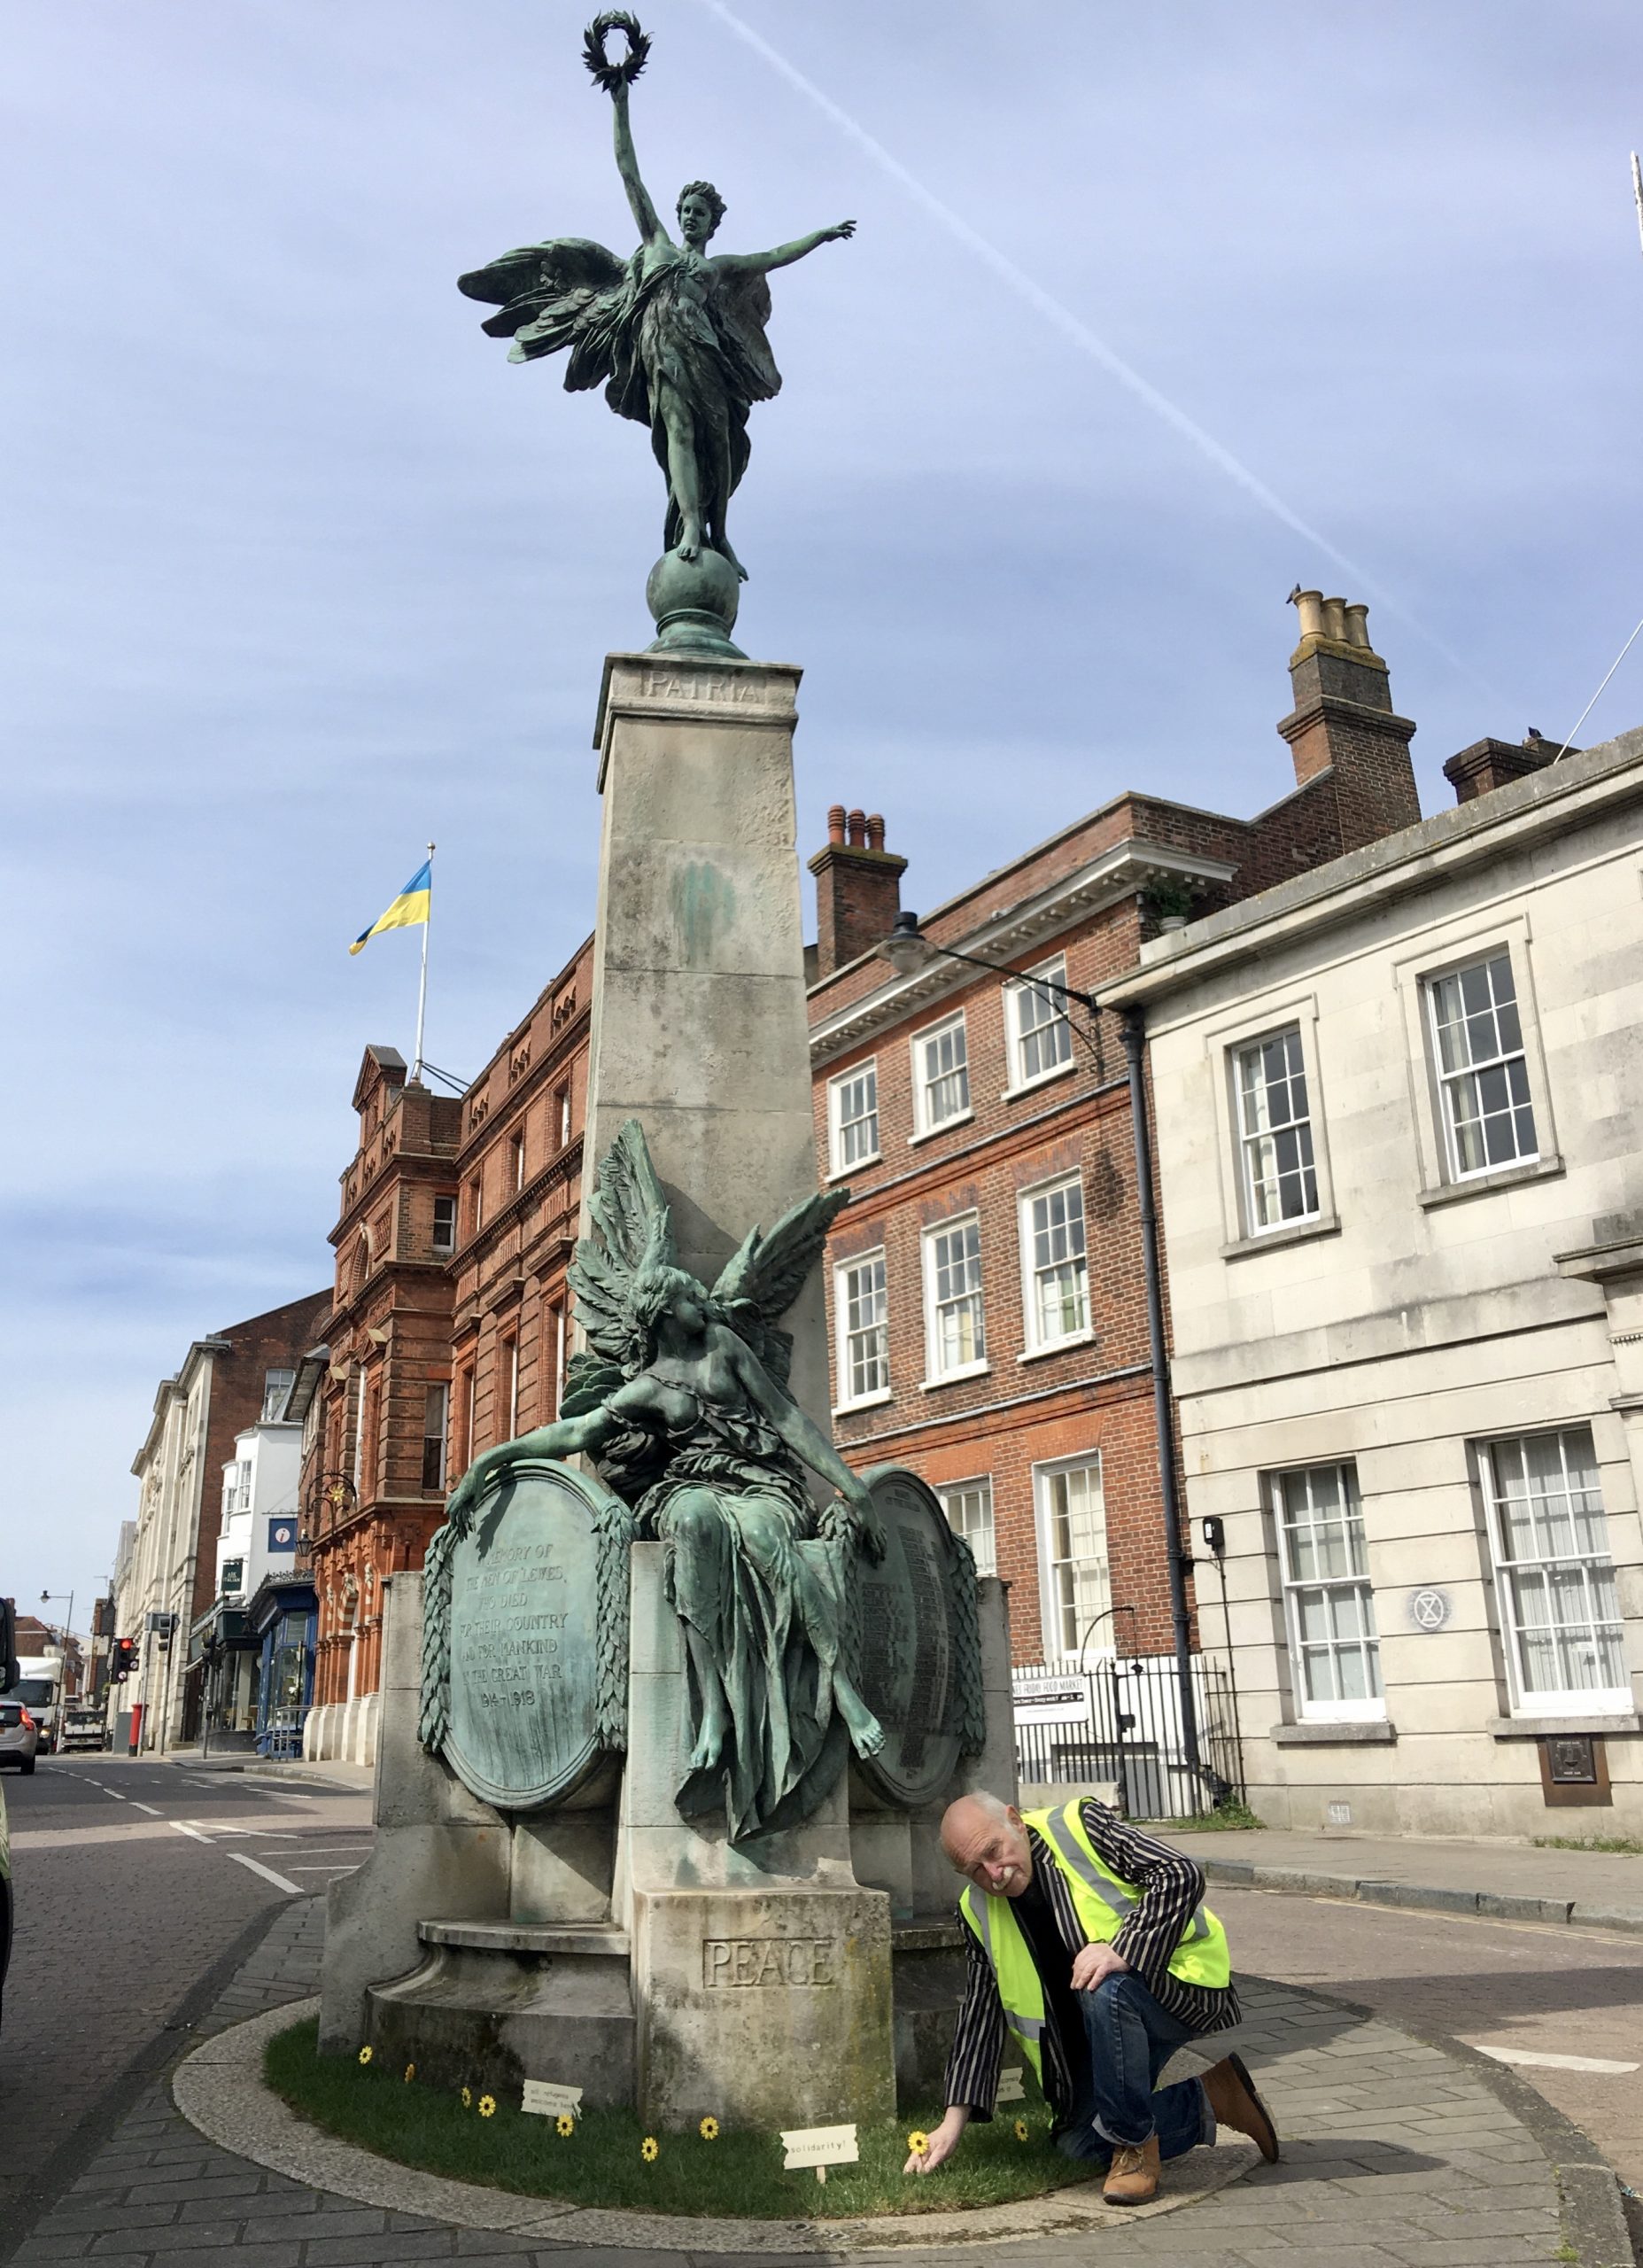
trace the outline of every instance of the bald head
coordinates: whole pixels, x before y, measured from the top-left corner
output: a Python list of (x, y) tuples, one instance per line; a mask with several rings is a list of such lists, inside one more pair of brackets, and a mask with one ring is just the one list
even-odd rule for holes
[(957, 1798), (944, 1813), (941, 1831), (942, 1845), (955, 1870), (990, 1895), (1019, 1896), (1032, 1880), (1032, 1860), (1028, 1838), (1019, 1811), (991, 1793), (980, 1791)]

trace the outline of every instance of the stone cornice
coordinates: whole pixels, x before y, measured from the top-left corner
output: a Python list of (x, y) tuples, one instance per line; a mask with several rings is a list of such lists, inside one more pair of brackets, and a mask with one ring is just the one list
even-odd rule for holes
[[(982, 959), (1014, 957), (1036, 945), (1050, 944), (1075, 923), (1109, 905), (1134, 896), (1160, 878), (1227, 883), (1237, 871), (1231, 863), (1132, 836), (1114, 845), (1075, 871), (944, 943)], [(893, 976), (872, 992), (822, 1017), (810, 1032), (811, 1061), (821, 1065), (957, 991), (973, 987), (981, 973), (964, 962), (945, 959), (938, 950), (931, 962), (909, 977)]]

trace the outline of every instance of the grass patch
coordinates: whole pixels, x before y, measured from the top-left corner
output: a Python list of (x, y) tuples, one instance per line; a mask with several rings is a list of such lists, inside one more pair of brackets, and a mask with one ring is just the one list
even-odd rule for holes
[(1242, 1801), (1229, 1799), (1213, 1811), (1182, 1818), (1136, 1821), (1134, 1824), (1166, 1836), (1176, 1833), (1197, 1833), (1216, 1831), (1264, 1829), (1267, 1823)]
[[(589, 2111), (569, 2139), (561, 2139), (551, 2118), (525, 2115), (506, 2097), (484, 2117), (454, 2092), (403, 2081), (401, 2070), (317, 2054), (317, 2022), (309, 2019), (274, 2037), (263, 2054), (266, 2082), (293, 2110), (328, 2132), (390, 2159), (448, 2178), (585, 2206), (682, 2215), (799, 2218), (890, 2213), (928, 2214), (1008, 2202), (1092, 2179), (1092, 2169), (1060, 2156), (1049, 2140), (1050, 2113), (1041, 2099), (1004, 2107), (991, 2125), (972, 2124), (956, 2157), (935, 2174), (923, 2179), (903, 2177), (909, 2132), (937, 2124), (935, 2109), (859, 2129), (860, 2163), (830, 2169), (825, 2186), (808, 2170), (786, 2173), (778, 2133), (724, 2129), (709, 2142), (694, 2132), (660, 2135), (654, 2163), (640, 2156), (646, 2130), (632, 2111)], [(1016, 2138), (1018, 2118), (1028, 2130), (1026, 2142)]]
[(1625, 1855), (1643, 1855), (1643, 1839), (1626, 1836), (1567, 1837), (1549, 1836), (1531, 1838), (1534, 1847), (1587, 1851)]

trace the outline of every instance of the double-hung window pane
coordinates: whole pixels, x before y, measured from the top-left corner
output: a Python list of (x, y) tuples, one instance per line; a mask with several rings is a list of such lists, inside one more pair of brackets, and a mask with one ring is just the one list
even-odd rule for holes
[(448, 1384), (438, 1383), (426, 1388), (422, 1453), (422, 1487), (425, 1489), (439, 1489), (445, 1486), (449, 1394)]
[(841, 1171), (879, 1154), (880, 1144), (876, 1073), (876, 1064), (869, 1063), (832, 1083), (834, 1115), (834, 1170)]
[(970, 1110), (970, 1096), (965, 1022), (961, 1016), (935, 1032), (920, 1035), (914, 1044), (919, 1131), (928, 1131)]
[(1088, 1276), (1081, 1184), (1075, 1179), (1029, 1195), (1023, 1200), (1022, 1230), (1027, 1271), (1029, 1337), (1034, 1347), (1042, 1347), (1085, 1332), (1089, 1326)]
[(1237, 1051), (1236, 1071), (1241, 1150), (1249, 1231), (1252, 1235), (1317, 1215), (1318, 1193), (1306, 1082), (1298, 1026), (1293, 1026)]
[[(1011, 989), (1015, 1036), (1015, 1084), (1025, 1084), (1046, 1075), (1072, 1059), (1072, 1041), (1066, 996), (1045, 982), (1035, 982), (1033, 975), (1019, 978)], [(1035, 973), (1036, 977), (1060, 984), (1066, 983), (1066, 961), (1058, 959)]]
[(1430, 980), (1428, 990), (1450, 1171), (1457, 1179), (1538, 1157), (1538, 1143), (1510, 955), (1504, 951), (1493, 959)]
[(1368, 1581), (1363, 1522), (1354, 1467), (1339, 1464), (1282, 1473), (1274, 1478), (1275, 1510), (1279, 1526), (1287, 1621), (1295, 1692), (1302, 1717), (1368, 1718), (1384, 1714), (1373, 1593)]
[(1630, 1707), (1631, 1693), (1610, 1546), (1591, 1433), (1583, 1427), (1555, 1433), (1499, 1440), (1482, 1444), (1481, 1463), (1489, 1508), (1500, 1604), (1517, 1698), (1541, 1710), (1556, 1704)]
[(992, 1489), (990, 1477), (942, 1487), (938, 1492), (951, 1531), (968, 1543), (979, 1574), (990, 1575), (996, 1572)]
[(260, 1418), (266, 1422), (277, 1420), (283, 1407), (295, 1377), (294, 1370), (284, 1368), (268, 1369), (265, 1373), (265, 1390)]
[(1112, 1633), (1105, 1627), (1112, 1605), (1100, 1461), (1096, 1457), (1087, 1464), (1038, 1473), (1039, 1504), (1048, 1591), (1046, 1619), (1046, 1650), (1064, 1657), (1076, 1655), (1097, 1630), (1110, 1648)]
[(979, 1219), (973, 1216), (926, 1234), (925, 1254), (929, 1326), (929, 1366), (936, 1378), (986, 1361)]
[(887, 1339), (887, 1301), (884, 1256), (881, 1251), (840, 1268), (837, 1278), (842, 1401), (856, 1402), (887, 1390), (889, 1385)]

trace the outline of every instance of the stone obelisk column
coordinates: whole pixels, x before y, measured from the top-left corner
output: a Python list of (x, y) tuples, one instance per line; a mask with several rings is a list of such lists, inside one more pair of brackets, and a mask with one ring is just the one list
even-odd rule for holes
[[(709, 1285), (752, 1226), (770, 1224), (817, 1186), (792, 757), (797, 667), (651, 650), (608, 658), (596, 734), (604, 808), (585, 1155), (585, 1187), (625, 1119), (639, 1120), (670, 1204), (681, 1264)], [(799, 1827), (732, 1847), (721, 1823), (682, 1819), (673, 1801), (685, 1769), (686, 1672), (681, 1632), (662, 1590), (661, 1546), (634, 1547), (630, 1725), (617, 1848), (615, 1915), (632, 1929), (639, 2109), (655, 2124), (681, 2126), (705, 2113), (770, 2126), (886, 2116), (893, 2107), (888, 1899), (857, 1885), (850, 1863), (846, 1771), (820, 1810)], [(795, 1340), (793, 1391), (817, 1424), (830, 1426), (823, 1286), (813, 1278), (785, 1321)]]

